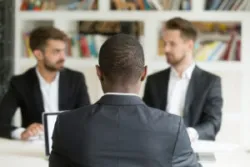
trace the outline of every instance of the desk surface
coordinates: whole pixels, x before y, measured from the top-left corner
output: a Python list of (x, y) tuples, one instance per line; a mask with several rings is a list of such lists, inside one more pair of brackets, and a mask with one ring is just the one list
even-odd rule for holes
[[(41, 142), (31, 143), (33, 142), (26, 142), (10, 140), (2, 139), (0, 137), (0, 162), (1, 166), (22, 167), (47, 167), (48, 165), (48, 161), (45, 156), (44, 151), (44, 144)], [(221, 151), (215, 153), (216, 161), (217, 162), (202, 162), (203, 167), (239, 167), (250, 166), (250, 153), (248, 154), (240, 149), (239, 148), (234, 150), (225, 152)]]

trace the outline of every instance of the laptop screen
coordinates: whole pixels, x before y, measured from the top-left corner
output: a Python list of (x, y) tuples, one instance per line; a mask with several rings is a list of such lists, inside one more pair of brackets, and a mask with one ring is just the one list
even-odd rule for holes
[(54, 129), (54, 127), (58, 114), (62, 112), (44, 112), (43, 115), (44, 134), (45, 144), (45, 152), (46, 156), (49, 156), (51, 152), (52, 144), (52, 137)]

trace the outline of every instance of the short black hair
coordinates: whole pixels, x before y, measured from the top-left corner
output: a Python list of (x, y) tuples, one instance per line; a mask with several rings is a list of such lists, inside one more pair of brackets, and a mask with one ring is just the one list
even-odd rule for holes
[(144, 69), (144, 60), (144, 54), (143, 49), (140, 43), (134, 36), (126, 34), (121, 33), (110, 37), (109, 39), (105, 41), (100, 50), (99, 55), (99, 62), (100, 68), (104, 74), (105, 76), (110, 82), (115, 83), (121, 82), (127, 84), (132, 84), (137, 82), (141, 75)]
[(67, 35), (62, 31), (54, 27), (50, 26), (40, 26), (42, 27), (38, 27), (32, 30), (30, 34), (30, 38), (29, 42), (31, 50), (33, 51), (37, 49), (39, 50), (43, 50), (44, 49), (46, 45), (48, 40), (60, 40), (66, 42), (67, 40)]

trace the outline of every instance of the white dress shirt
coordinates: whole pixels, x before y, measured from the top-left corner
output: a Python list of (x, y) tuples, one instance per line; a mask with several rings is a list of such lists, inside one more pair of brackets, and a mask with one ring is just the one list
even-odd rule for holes
[(181, 77), (179, 75), (176, 70), (172, 67), (171, 66), (170, 75), (168, 89), (168, 95), (167, 93), (168, 99), (166, 109), (168, 112), (176, 115), (183, 116), (183, 111), (185, 103), (185, 98), (189, 83), (190, 79), (191, 79), (192, 73), (195, 67), (195, 65), (194, 63), (186, 69), (183, 73)]
[[(185, 104), (185, 100), (186, 94), (190, 80), (192, 76), (193, 71), (195, 67), (195, 63), (192, 63), (182, 74), (180, 77), (176, 70), (172, 67), (171, 68), (170, 72), (170, 76), (168, 88), (168, 95), (167, 93), (168, 99), (166, 109), (168, 112), (179, 116), (183, 116), (184, 108)], [(193, 140), (198, 139), (198, 135), (197, 131), (193, 128), (188, 127), (187, 130), (191, 140)]]
[[(55, 112), (59, 111), (58, 108), (58, 97), (59, 81), (59, 77), (60, 73), (58, 72), (54, 80), (50, 83), (46, 82), (39, 72), (37, 68), (36, 70), (36, 72), (39, 82), (40, 88), (42, 95), (44, 107), (44, 112)], [(23, 128), (18, 128), (11, 132), (11, 137), (15, 139), (21, 139), (21, 134), (26, 130)]]
[(50, 83), (46, 82), (42, 76), (40, 74), (38, 70), (36, 70), (37, 75), (39, 80), (40, 88), (40, 89), (42, 93), (44, 108), (45, 111), (43, 112), (58, 112), (58, 99), (59, 81), (59, 77), (60, 73), (58, 72), (54, 80)]

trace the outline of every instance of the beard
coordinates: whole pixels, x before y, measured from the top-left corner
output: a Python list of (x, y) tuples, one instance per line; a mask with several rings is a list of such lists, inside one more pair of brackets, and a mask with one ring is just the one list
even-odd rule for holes
[(64, 62), (64, 60), (60, 60), (53, 64), (49, 62), (46, 60), (45, 59), (44, 65), (45, 69), (51, 72), (56, 72), (61, 70), (65, 67), (63, 65), (59, 66), (57, 66), (57, 65), (65, 63)]
[(185, 58), (185, 57), (184, 53), (181, 57), (177, 58), (176, 58), (171, 54), (166, 53), (166, 55), (165, 53), (168, 64), (172, 65), (173, 66), (177, 66), (182, 63)]

